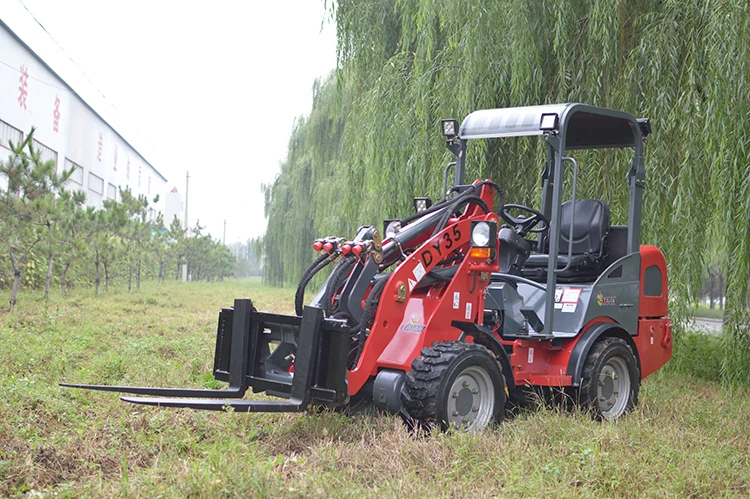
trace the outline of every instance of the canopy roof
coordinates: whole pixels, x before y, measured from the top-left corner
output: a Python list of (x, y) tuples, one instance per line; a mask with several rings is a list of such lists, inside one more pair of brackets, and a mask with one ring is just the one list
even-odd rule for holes
[(636, 119), (629, 113), (577, 103), (559, 104), (496, 109), (475, 111), (467, 116), (462, 123), (459, 132), (460, 139), (470, 139), (540, 135), (544, 133), (540, 128), (542, 115), (556, 114), (559, 119), (558, 132), (565, 142), (565, 149), (620, 147), (634, 147), (641, 139), (641, 133)]

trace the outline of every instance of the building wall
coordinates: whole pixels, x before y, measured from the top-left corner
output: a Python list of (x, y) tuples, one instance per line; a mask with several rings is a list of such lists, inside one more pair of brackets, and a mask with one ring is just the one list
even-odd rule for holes
[(9, 153), (6, 137), (18, 138), (28, 133), (32, 126), (36, 128), (34, 137), (43, 151), (45, 159), (55, 158), (59, 172), (75, 165), (80, 168), (67, 183), (67, 188), (86, 191), (88, 205), (101, 208), (104, 199), (120, 200), (119, 189), (129, 187), (135, 195), (144, 194), (151, 200), (158, 194), (160, 198), (153, 213), (165, 211), (167, 181), (152, 165), (90, 107), (31, 51), (12, 34), (7, 27), (0, 23), (0, 139), (0, 156)]
[(166, 227), (170, 226), (174, 218), (177, 217), (184, 226), (184, 203), (175, 186), (166, 196), (165, 202), (164, 223)]

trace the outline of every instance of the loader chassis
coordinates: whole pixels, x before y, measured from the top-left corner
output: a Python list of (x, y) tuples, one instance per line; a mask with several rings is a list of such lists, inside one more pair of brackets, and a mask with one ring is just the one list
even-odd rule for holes
[[(616, 419), (636, 405), (640, 382), (672, 358), (672, 332), (668, 311), (667, 272), (665, 258), (657, 247), (640, 244), (642, 194), (646, 183), (642, 147), (651, 125), (626, 113), (577, 103), (477, 111), (469, 115), (459, 127), (457, 120), (442, 121), (446, 144), (457, 160), (445, 169), (455, 168), (455, 185), (436, 204), (417, 197), (418, 212), (386, 227), (383, 235), (375, 226), (361, 226), (352, 240), (334, 237), (316, 240), (313, 246), (319, 255), (303, 275), (295, 299), (296, 316), (258, 312), (247, 298), (220, 312), (215, 349), (214, 377), (229, 384), (226, 390), (211, 390), (80, 385), (67, 386), (134, 394), (122, 400), (147, 405), (247, 412), (299, 412), (311, 404), (338, 407), (369, 403), (419, 423), (476, 430), (502, 418), (507, 397), (525, 385), (569, 389), (596, 418)], [(464, 184), (468, 140), (510, 137), (539, 134), (547, 143), (547, 160), (542, 171), (541, 209), (506, 203), (502, 188), (490, 180)], [(575, 198), (579, 164), (566, 150), (624, 147), (634, 150), (628, 182), (630, 201), (627, 226), (610, 225), (608, 206), (602, 201)], [(331, 263), (334, 269), (309, 305), (304, 306), (306, 288), (313, 276)], [(248, 388), (286, 400), (243, 400)], [(572, 185), (564, 183), (564, 169), (572, 167)]]

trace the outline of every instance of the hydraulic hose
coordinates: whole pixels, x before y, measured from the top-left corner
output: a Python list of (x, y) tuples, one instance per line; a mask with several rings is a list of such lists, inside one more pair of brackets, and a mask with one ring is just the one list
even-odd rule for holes
[(323, 308), (327, 316), (332, 316), (338, 312), (338, 303), (335, 307), (332, 301), (348, 276), (352, 266), (357, 262), (358, 257), (352, 254), (349, 254), (339, 261), (330, 276), (327, 283), (325, 292), (322, 299)]
[(426, 210), (418, 213), (413, 214), (399, 221), (402, 226), (403, 226), (417, 219), (434, 212), (439, 210), (454, 201), (452, 200), (442, 200), (434, 204)]
[(353, 332), (357, 335), (357, 347), (355, 356), (350, 365), (351, 370), (356, 367), (364, 347), (367, 336), (367, 327), (374, 319), (376, 313), (379, 300), (389, 276), (385, 275), (376, 281), (365, 303), (365, 308), (359, 324), (355, 327)]
[(434, 236), (446, 227), (451, 215), (462, 205), (468, 202), (473, 202), (482, 209), (485, 213), (489, 213), (491, 211), (483, 200), (478, 196), (474, 194), (466, 194), (458, 197), (453, 205), (445, 212), (436, 226), (432, 234)]
[(305, 289), (310, 280), (321, 270), (326, 266), (331, 263), (331, 255), (324, 253), (319, 256), (304, 272), (299, 284), (295, 296), (295, 310), (297, 315), (301, 316), (303, 312), (304, 299)]
[(504, 192), (499, 185), (494, 182), (485, 180), (478, 183), (477, 185), (480, 186), (488, 185), (492, 187), (498, 194), (500, 199), (500, 205), (499, 210), (501, 210), (505, 204), (505, 196)]

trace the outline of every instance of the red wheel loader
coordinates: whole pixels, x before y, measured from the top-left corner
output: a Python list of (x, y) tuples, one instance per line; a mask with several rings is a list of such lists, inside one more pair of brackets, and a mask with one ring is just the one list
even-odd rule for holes
[[(214, 378), (229, 383), (226, 389), (212, 390), (64, 384), (71, 387), (127, 393), (123, 401), (154, 406), (261, 412), (301, 412), (311, 405), (337, 407), (368, 402), (386, 411), (403, 414), (417, 423), (475, 430), (503, 418), (507, 397), (523, 387), (554, 387), (574, 392), (577, 401), (599, 418), (616, 419), (636, 405), (641, 380), (664, 365), (672, 356), (672, 330), (667, 308), (667, 272), (664, 256), (657, 247), (640, 244), (642, 198), (645, 182), (643, 143), (650, 132), (650, 121), (622, 112), (579, 103), (475, 111), (459, 123), (455, 120), (441, 121), (447, 147), (456, 157), (445, 169), (443, 197), (434, 203), (427, 198), (415, 198), (416, 213), (401, 220), (386, 221), (383, 235), (375, 226), (362, 226), (352, 240), (334, 237), (317, 240), (313, 246), (320, 254), (303, 275), (296, 296), (296, 316), (258, 312), (248, 298), (220, 311), (214, 365)], [(541, 172), (542, 192), (539, 209), (506, 203), (500, 186), (487, 179), (464, 183), (467, 141), (537, 135), (546, 142), (547, 158)], [(578, 163), (573, 151), (621, 148), (633, 151), (627, 182), (631, 197), (627, 225), (611, 225), (608, 205), (602, 200), (577, 198)], [(309, 305), (304, 305), (305, 290), (311, 278), (329, 264), (334, 268)], [(243, 398), (248, 389), (281, 398), (257, 400)], [(454, 169), (454, 185), (448, 190), (450, 168)]]

